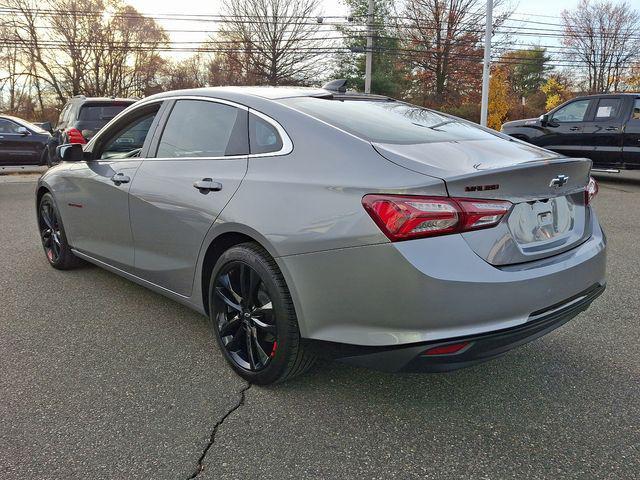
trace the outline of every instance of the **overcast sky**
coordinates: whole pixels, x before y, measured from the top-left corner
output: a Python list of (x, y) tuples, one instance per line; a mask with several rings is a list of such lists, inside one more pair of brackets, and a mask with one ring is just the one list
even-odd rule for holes
[[(222, 13), (219, 0), (177, 2), (173, 0), (124, 0), (132, 5), (142, 13), (153, 15), (178, 13), (182, 14), (213, 15)], [(564, 9), (570, 9), (575, 7), (579, 0), (511, 0), (511, 4), (515, 6), (514, 19), (525, 19), (546, 22), (559, 23), (557, 18)], [(160, 24), (167, 30), (214, 30), (218, 27), (212, 22), (197, 22), (174, 20), (159, 20)], [(176, 42), (195, 42), (191, 44), (173, 45), (178, 46), (196, 47), (207, 38), (207, 33), (191, 32), (189, 33), (170, 33), (171, 41)], [(341, 0), (319, 0), (320, 7), (324, 15), (330, 16), (347, 15), (348, 10)], [(640, 0), (627, 0), (629, 4), (635, 8), (640, 10)], [(537, 43), (535, 37), (528, 37), (527, 41)], [(544, 43), (550, 43), (548, 39), (544, 39)], [(551, 40), (554, 44), (558, 42)]]

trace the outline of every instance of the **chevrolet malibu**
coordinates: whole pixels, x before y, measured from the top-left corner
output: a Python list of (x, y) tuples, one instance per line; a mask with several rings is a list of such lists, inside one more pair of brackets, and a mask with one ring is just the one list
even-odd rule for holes
[(598, 190), (588, 160), (565, 157), (450, 116), (384, 97), (349, 93), (333, 84), (321, 89), (271, 88), (211, 88), (159, 93), (124, 110), (84, 146), (73, 144), (58, 147), (62, 163), (46, 172), (38, 183), (36, 195), (38, 225), (47, 260), (55, 269), (69, 269), (86, 260), (178, 301), (207, 316), (221, 350), (233, 370), (252, 383), (267, 384), (283, 381), (305, 371), (318, 356), (389, 371), (443, 371), (474, 365), (548, 333), (586, 309), (605, 287), (605, 238), (591, 203)]

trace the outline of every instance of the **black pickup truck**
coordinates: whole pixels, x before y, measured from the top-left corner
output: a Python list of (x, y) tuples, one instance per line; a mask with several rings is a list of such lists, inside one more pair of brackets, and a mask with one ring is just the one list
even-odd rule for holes
[(607, 94), (577, 97), (565, 103), (536, 119), (527, 119), (508, 122), (503, 125), (501, 131), (511, 136), (571, 157), (584, 157), (592, 159), (594, 168), (633, 169), (640, 169), (640, 93), (624, 93), (622, 94)]

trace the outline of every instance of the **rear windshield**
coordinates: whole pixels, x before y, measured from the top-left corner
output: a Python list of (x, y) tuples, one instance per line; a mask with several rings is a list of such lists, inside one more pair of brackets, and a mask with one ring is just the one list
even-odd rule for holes
[(109, 121), (131, 104), (129, 103), (120, 103), (116, 104), (86, 104), (81, 107), (78, 118), (79, 121), (101, 122), (105, 123)]
[(470, 123), (423, 108), (396, 101), (331, 99), (308, 97), (282, 99), (283, 103), (366, 140), (377, 143), (408, 144), (484, 139), (495, 139), (494, 135), (484, 131)]

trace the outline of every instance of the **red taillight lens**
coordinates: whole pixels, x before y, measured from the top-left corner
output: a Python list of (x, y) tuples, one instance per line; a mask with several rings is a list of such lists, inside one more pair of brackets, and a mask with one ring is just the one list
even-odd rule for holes
[(79, 130), (74, 128), (71, 128), (67, 130), (67, 134), (69, 141), (69, 143), (76, 143), (85, 144), (88, 142), (87, 141)]
[(593, 177), (589, 177), (589, 181), (585, 189), (585, 204), (588, 205), (592, 202), (593, 198), (598, 194), (599, 188), (597, 181)]
[(437, 346), (426, 350), (423, 354), (428, 356), (437, 355), (448, 355), (455, 354), (466, 348), (470, 343), (468, 342), (461, 342), (452, 344)]
[(363, 197), (362, 202), (364, 207), (376, 223), (390, 240), (395, 241), (455, 233), (492, 227), (498, 224), (511, 207), (511, 202), (495, 200), (437, 197), (369, 194)]

